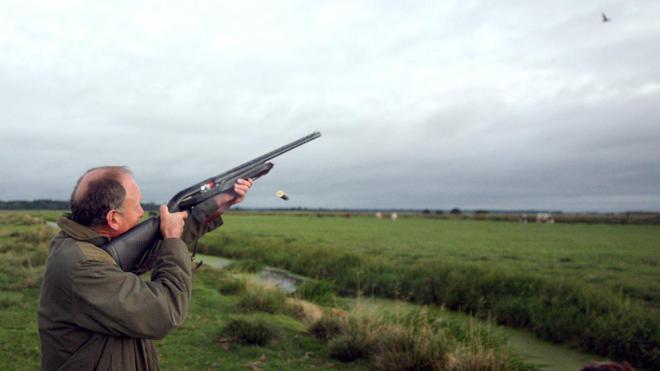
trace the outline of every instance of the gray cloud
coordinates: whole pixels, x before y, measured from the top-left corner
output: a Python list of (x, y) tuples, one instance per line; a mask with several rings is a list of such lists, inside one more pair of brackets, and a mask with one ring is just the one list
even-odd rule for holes
[[(131, 2), (102, 3), (68, 1), (43, 4), (7, 3), (0, 5), (0, 153), (0, 199), (66, 198), (78, 176), (87, 168), (101, 164), (126, 164), (133, 168), (146, 201), (166, 201), (175, 191), (318, 129), (324, 137), (276, 160), (275, 170), (257, 184), (245, 207), (299, 206), (318, 207), (541, 208), (572, 210), (659, 210), (660, 114), (656, 105), (660, 98), (660, 48), (654, 46), (660, 35), (660, 5), (652, 2), (607, 1), (596, 4), (561, 1), (547, 3), (508, 1), (494, 5), (478, 1), (421, 2), (267, 2), (136, 5)], [(279, 187), (287, 190), (292, 199), (286, 204), (272, 196)], [(600, 13), (605, 11), (614, 21), (602, 25)]]

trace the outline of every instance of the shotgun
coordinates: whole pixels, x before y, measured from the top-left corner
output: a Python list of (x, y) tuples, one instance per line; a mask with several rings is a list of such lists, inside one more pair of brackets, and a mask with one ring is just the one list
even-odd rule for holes
[[(267, 174), (274, 165), (268, 161), (321, 136), (320, 132), (314, 132), (306, 136), (215, 176), (202, 181), (180, 191), (168, 202), (167, 206), (170, 212), (188, 211), (197, 205), (221, 193), (233, 191), (234, 184), (239, 179), (256, 179)], [(162, 237), (160, 230), (160, 217), (155, 214), (118, 237), (113, 239), (102, 247), (111, 255), (123, 271), (141, 274), (149, 270), (155, 258), (153, 251)]]

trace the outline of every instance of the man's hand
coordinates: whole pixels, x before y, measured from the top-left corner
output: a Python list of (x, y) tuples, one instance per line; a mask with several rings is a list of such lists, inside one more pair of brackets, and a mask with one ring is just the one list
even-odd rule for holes
[(249, 189), (253, 183), (252, 179), (238, 179), (234, 186), (233, 192), (223, 193), (219, 195), (215, 198), (219, 208), (218, 212), (223, 213), (230, 208), (230, 207), (243, 201)]
[(188, 215), (187, 211), (172, 213), (170, 213), (166, 205), (160, 205), (160, 227), (163, 239), (174, 238), (180, 239), (183, 233), (185, 221)]

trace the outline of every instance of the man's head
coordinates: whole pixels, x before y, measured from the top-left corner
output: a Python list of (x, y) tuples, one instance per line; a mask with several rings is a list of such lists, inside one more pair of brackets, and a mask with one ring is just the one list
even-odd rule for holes
[(71, 195), (71, 203), (72, 219), (78, 223), (87, 226), (103, 235), (113, 238), (122, 234), (137, 224), (145, 212), (140, 205), (141, 197), (140, 191), (128, 167), (116, 166), (105, 166), (90, 169), (79, 179)]

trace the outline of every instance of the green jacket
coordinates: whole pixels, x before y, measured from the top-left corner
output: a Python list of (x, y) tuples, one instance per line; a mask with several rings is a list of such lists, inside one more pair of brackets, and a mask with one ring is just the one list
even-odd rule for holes
[(134, 274), (122, 271), (109, 254), (100, 248), (108, 239), (85, 227), (74, 222), (65, 215), (57, 222), (62, 231), (50, 242), (48, 258), (41, 288), (38, 317), (41, 346), (41, 366), (43, 370), (159, 370), (158, 356), (152, 339), (161, 339), (185, 320), (192, 292), (191, 271), (191, 260), (186, 244), (222, 224), (222, 218), (208, 218), (200, 207), (197, 212), (193, 211), (187, 221), (182, 239), (168, 239), (160, 242), (159, 253), (149, 282)]

